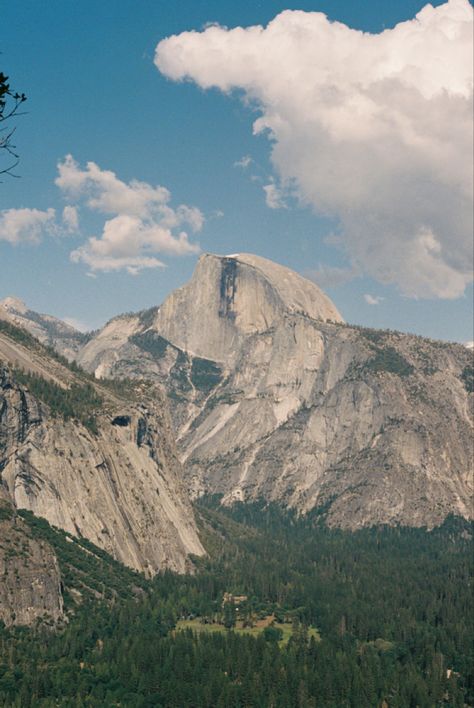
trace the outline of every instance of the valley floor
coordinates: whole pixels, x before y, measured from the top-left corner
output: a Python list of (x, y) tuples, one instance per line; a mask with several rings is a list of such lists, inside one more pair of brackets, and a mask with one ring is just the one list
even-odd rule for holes
[(150, 581), (112, 561), (89, 542), (70, 542), (65, 534), (29, 514), (22, 515), (35, 537), (46, 540), (56, 549), (62, 573), (68, 622), (55, 629), (45, 621), (30, 629), (0, 627), (0, 705), (15, 708), (91, 707), (172, 708), (465, 708), (474, 704), (472, 629), (468, 620), (472, 609), (472, 530), (467, 522), (451, 517), (440, 529), (374, 528), (352, 533), (324, 528), (316, 516), (299, 518), (274, 506), (239, 505), (223, 510), (211, 499), (202, 501), (196, 510), (208, 557), (194, 559), (196, 573), (184, 577), (167, 572)]

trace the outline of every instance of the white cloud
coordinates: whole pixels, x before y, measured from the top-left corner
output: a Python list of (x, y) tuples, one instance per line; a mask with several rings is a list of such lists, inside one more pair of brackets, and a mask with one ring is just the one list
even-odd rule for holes
[(50, 209), (43, 211), (36, 209), (22, 208), (20, 209), (9, 209), (0, 211), (0, 239), (8, 242), (13, 245), (17, 245), (21, 243), (30, 243), (35, 244), (40, 243), (43, 233), (55, 233), (55, 209)]
[(383, 297), (379, 296), (374, 296), (370, 294), (367, 293), (363, 295), (365, 302), (369, 305), (374, 306), (379, 305), (384, 299)]
[(465, 343), (465, 347), (469, 349), (473, 349), (474, 351), (474, 341), (469, 341)]
[(244, 170), (248, 168), (253, 162), (252, 156), (246, 155), (239, 160), (234, 162), (234, 167), (240, 168)]
[(265, 200), (266, 204), (269, 208), (274, 209), (287, 208), (285, 200), (285, 196), (283, 190), (278, 187), (274, 182), (272, 182), (266, 185), (263, 185), (263, 189), (265, 193)]
[(200, 231), (205, 221), (200, 209), (183, 205), (173, 208), (169, 206), (171, 195), (167, 188), (133, 180), (129, 183), (122, 182), (113, 172), (103, 170), (91, 161), (83, 171), (69, 154), (58, 166), (59, 175), (55, 182), (69, 198), (79, 201), (83, 199), (89, 209), (110, 215), (112, 218), (106, 220), (100, 237), (92, 237), (84, 244), (71, 253), (71, 261), (86, 263), (92, 271), (118, 271), (124, 269), (134, 275), (147, 268), (164, 267), (164, 263), (156, 256), (160, 254), (182, 256), (199, 252), (199, 245), (189, 241), (188, 234), (181, 228), (186, 225), (194, 232)]
[(62, 219), (66, 229), (70, 234), (77, 231), (79, 226), (78, 211), (76, 207), (70, 205), (66, 205), (63, 210), (62, 215)]
[(71, 155), (67, 155), (62, 163), (58, 164), (59, 177), (54, 181), (58, 187), (66, 194), (77, 199), (84, 196), (88, 197), (86, 203), (89, 208), (108, 214), (127, 214), (146, 217), (165, 209), (167, 203), (170, 199), (170, 192), (165, 188), (160, 186), (154, 187), (144, 182), (133, 180), (128, 184), (118, 179), (113, 171), (103, 170), (93, 162), (88, 162), (85, 170), (81, 169), (79, 165)]
[[(254, 124), (254, 134), (265, 132), (271, 141), (272, 159), (280, 184), (296, 193), (303, 204), (310, 204), (318, 213), (339, 217), (341, 245), (355, 266), (384, 283), (397, 283), (402, 293), (414, 297), (458, 298), (472, 277), (472, 8), (468, 0), (451, 0), (435, 8), (428, 4), (415, 18), (376, 35), (356, 31), (317, 12), (284, 11), (266, 26), (230, 29), (214, 26), (202, 32), (186, 32), (159, 42), (154, 61), (161, 72), (173, 80), (192, 80), (204, 89), (216, 87), (227, 93), (238, 88), (261, 114)], [(266, 190), (268, 204), (272, 207), (272, 190)]]
[(189, 243), (186, 232), (182, 232), (177, 236), (172, 235), (169, 229), (156, 224), (144, 224), (139, 218), (126, 215), (120, 215), (105, 222), (101, 238), (90, 237), (86, 244), (71, 253), (71, 259), (75, 262), (85, 262), (92, 270), (113, 271), (125, 269), (132, 274), (136, 274), (141, 270), (147, 268), (164, 267), (164, 263), (151, 254), (162, 253), (177, 256), (189, 254), (197, 252), (198, 246)]

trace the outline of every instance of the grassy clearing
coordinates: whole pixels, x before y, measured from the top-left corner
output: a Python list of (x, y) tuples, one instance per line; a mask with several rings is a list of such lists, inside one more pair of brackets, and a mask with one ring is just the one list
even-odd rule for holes
[[(227, 630), (223, 624), (215, 623), (203, 623), (200, 618), (189, 620), (182, 619), (177, 622), (176, 631), (192, 630), (197, 633), (224, 633), (228, 631), (232, 631), (240, 635), (250, 635), (256, 637), (262, 633), (266, 627), (270, 626), (272, 622), (272, 617), (270, 616), (263, 620), (257, 621), (253, 627), (244, 627), (240, 626), (240, 622), (231, 630)], [(287, 622), (283, 623), (274, 622), (273, 626), (281, 630), (283, 634), (282, 638), (279, 642), (280, 647), (285, 646), (292, 635), (292, 624)], [(317, 628), (311, 627), (308, 630), (308, 640), (312, 637), (317, 641), (321, 640)]]

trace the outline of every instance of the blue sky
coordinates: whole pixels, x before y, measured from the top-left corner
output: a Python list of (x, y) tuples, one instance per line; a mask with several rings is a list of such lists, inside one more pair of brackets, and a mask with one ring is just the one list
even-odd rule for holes
[[(216, 23), (228, 28), (267, 25), (282, 11), (291, 9), (326, 13), (330, 19), (364, 32), (378, 33), (412, 19), (425, 3), (412, 1), (363, 2), (341, 1), (293, 2), (129, 1), (50, 0), (46, 3), (19, 0), (2, 8), (0, 69), (10, 77), (12, 87), (27, 94), (26, 114), (17, 120), (16, 144), (21, 157), (18, 180), (5, 177), (0, 185), (0, 210), (55, 209), (55, 221), (44, 221), (36, 235), (0, 238), (0, 299), (13, 294), (25, 300), (30, 308), (97, 327), (115, 314), (156, 305), (191, 276), (199, 249), (217, 253), (254, 252), (318, 279), (348, 322), (415, 332), (436, 338), (463, 341), (472, 340), (472, 284), (463, 289), (467, 259), (459, 244), (465, 232), (455, 223), (459, 199), (449, 191), (450, 206), (442, 217), (426, 206), (428, 217), (449, 235), (452, 221), (453, 242), (423, 233), (415, 242), (437, 258), (438, 241), (449, 256), (444, 263), (427, 267), (420, 285), (410, 261), (415, 243), (402, 241), (406, 256), (396, 240), (403, 225), (409, 230), (420, 201), (441, 201), (439, 184), (417, 192), (417, 204), (408, 203), (419, 179), (430, 185), (434, 162), (404, 166), (396, 180), (407, 187), (394, 193), (390, 210), (385, 202), (375, 216), (367, 198), (346, 214), (344, 200), (352, 189), (331, 199), (333, 188), (323, 178), (348, 147), (347, 134), (336, 137), (343, 153), (326, 152), (327, 166), (314, 188), (306, 166), (294, 161), (294, 173), (283, 174), (298, 150), (306, 150), (302, 129), (301, 143), (285, 142), (277, 131), (253, 135), (252, 124), (262, 113), (268, 73), (263, 72), (249, 97), (247, 70), (241, 69), (230, 94), (218, 88), (228, 77), (212, 69), (206, 76), (196, 69), (210, 47), (206, 32), (198, 49), (189, 48), (189, 37), (181, 41), (189, 61), (182, 71), (189, 81), (175, 81), (178, 48), (170, 44), (160, 73), (154, 62), (155, 48), (165, 38)], [(134, 218), (143, 230), (152, 228), (158, 244), (168, 237), (169, 247), (146, 253), (167, 267), (110, 268), (98, 267), (89, 238), (100, 240), (105, 220), (116, 219), (111, 227), (133, 228)], [(110, 210), (86, 207), (92, 189), (98, 198), (106, 194), (104, 171), (112, 171), (121, 184), (134, 180), (168, 189), (170, 197), (137, 215), (116, 205)], [(79, 208), (79, 230), (66, 228), (60, 217), (65, 204)], [(58, 164), (70, 153), (76, 162), (61, 190), (57, 185)], [(231, 63), (229, 33), (223, 30), (219, 37), (225, 62)], [(192, 217), (177, 210), (183, 204), (200, 210), (202, 227)], [(164, 209), (171, 209), (172, 228), (163, 237)], [(347, 163), (373, 149), (367, 141), (362, 153), (347, 151)], [(275, 101), (294, 97), (276, 85)], [(80, 179), (82, 192), (71, 195), (72, 179)], [(188, 242), (174, 245), (181, 228), (188, 234)], [(437, 104), (441, 121), (449, 121), (444, 105)], [(391, 185), (393, 176), (382, 173), (376, 180)], [(95, 178), (85, 165), (90, 161), (99, 167)], [(368, 241), (364, 234), (376, 221), (377, 229)], [(320, 168), (319, 151), (314, 149), (315, 172)], [(304, 109), (295, 97), (295, 115)], [(392, 269), (386, 277), (384, 259)], [(296, 49), (293, 66), (300, 67)], [(250, 51), (262, 52), (257, 42)], [(274, 209), (266, 187), (272, 191)], [(402, 35), (397, 39), (404, 52)]]

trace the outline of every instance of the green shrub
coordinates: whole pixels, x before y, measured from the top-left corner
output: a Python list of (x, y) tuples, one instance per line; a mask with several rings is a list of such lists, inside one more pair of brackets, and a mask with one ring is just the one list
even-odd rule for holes
[(38, 375), (26, 372), (17, 368), (14, 372), (14, 377), (19, 384), (27, 387), (31, 394), (48, 406), (53, 417), (62, 417), (65, 421), (74, 418), (78, 420), (93, 433), (97, 433), (96, 412), (103, 402), (93, 386), (89, 383), (79, 384), (74, 384), (65, 389), (54, 383)]
[(148, 331), (142, 334), (135, 334), (130, 337), (130, 341), (144, 351), (149, 352), (155, 359), (160, 359), (165, 355), (167, 348), (173, 346), (165, 338), (152, 331)]
[(470, 365), (465, 366), (461, 374), (461, 378), (464, 384), (465, 389), (469, 392), (474, 392), (474, 368), (473, 364), (468, 364)]
[(264, 629), (263, 634), (264, 639), (268, 642), (272, 642), (276, 643), (282, 640), (283, 636), (283, 632), (282, 629), (272, 625), (270, 625)]
[(366, 362), (364, 368), (367, 370), (375, 372), (387, 372), (392, 373), (401, 377), (406, 377), (413, 373), (414, 368), (398, 351), (389, 345), (383, 348), (375, 347), (375, 353), (373, 357)]
[(220, 383), (222, 376), (222, 370), (215, 362), (202, 358), (197, 357), (192, 360), (191, 375), (191, 381), (195, 387), (204, 392), (208, 392)]

